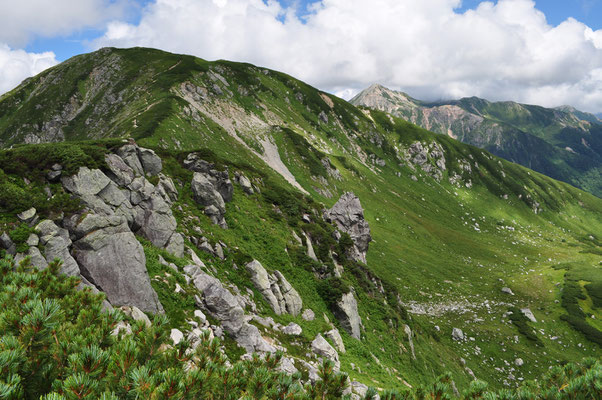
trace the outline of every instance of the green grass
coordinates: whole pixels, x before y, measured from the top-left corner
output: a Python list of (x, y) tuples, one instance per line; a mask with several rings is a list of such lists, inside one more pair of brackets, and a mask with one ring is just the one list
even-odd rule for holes
[[(140, 145), (151, 147), (163, 158), (164, 172), (173, 178), (181, 194), (173, 209), (180, 231), (186, 236), (203, 234), (211, 243), (225, 242), (225, 261), (198, 251), (198, 255), (224, 281), (236, 286), (243, 295), (249, 289), (261, 315), (273, 317), (278, 324), (299, 323), (304, 331), (299, 339), (259, 329), (277, 339), (295, 355), (304, 356), (316, 335), (331, 329), (324, 317), (338, 327), (331, 308), (333, 299), (353, 285), (363, 325), (362, 341), (355, 340), (340, 328), (348, 352), (341, 354), (342, 367), (354, 379), (378, 387), (426, 384), (449, 370), (460, 391), (472, 381), (460, 359), (481, 379), (498, 389), (507, 377), (507, 364), (520, 356), (527, 367), (515, 371), (516, 377), (531, 379), (559, 363), (602, 354), (601, 346), (586, 338), (579, 327), (564, 319), (563, 287), (569, 281), (582, 285), (577, 305), (584, 314), (596, 316), (582, 320), (592, 327), (601, 319), (599, 285), (599, 242), (588, 237), (602, 238), (602, 200), (570, 186), (490, 155), (485, 151), (427, 131), (385, 114), (360, 110), (331, 95), (332, 109), (317, 90), (284, 74), (247, 65), (225, 62), (208, 63), (201, 60), (142, 49), (116, 50), (72, 60), (86, 80), (77, 95), (89, 97), (94, 86), (86, 74), (96, 63), (118, 57), (121, 70), (114, 86), (125, 94), (119, 110), (108, 108), (103, 129), (93, 130), (94, 135), (117, 138), (136, 136)], [(182, 160), (193, 150), (222, 170), (244, 173), (260, 191), (248, 196), (235, 184), (234, 200), (226, 205), (228, 230), (216, 228), (193, 201), (190, 186), (192, 173), (182, 167)], [(0, 152), (0, 165), (15, 194), (8, 198), (25, 199), (24, 175), (33, 181), (45, 174), (34, 160), (45, 154), (70, 165), (73, 171), (82, 165), (102, 167), (103, 155), (114, 148), (113, 144), (36, 145)], [(328, 252), (344, 255), (347, 241), (336, 243), (332, 237), (333, 227), (322, 222), (322, 209), (331, 207), (346, 190), (359, 196), (373, 237), (365, 265), (338, 259), (345, 269), (341, 280), (323, 280), (334, 266)], [(288, 315), (276, 316), (250, 281), (243, 265), (251, 259), (258, 259), (268, 271), (280, 270), (303, 297), (304, 307), (314, 310), (317, 319), (310, 322)], [(181, 326), (193, 311), (192, 288), (183, 284), (181, 275), (158, 263), (158, 254), (182, 267), (183, 260), (176, 260), (144, 243), (152, 283), (175, 326)], [(207, 107), (229, 105), (247, 118), (254, 115), (266, 125), (249, 127), (237, 120), (237, 140), (216, 117), (201, 113), (195, 119), (173, 95), (184, 81), (208, 88), (217, 83), (225, 94), (208, 98)], [(441, 183), (410, 167), (396, 156), (414, 142), (439, 143), (445, 151), (446, 167)], [(282, 161), (309, 194), (301, 194), (261, 160), (253, 143), (268, 137), (276, 143)], [(20, 126), (28, 117), (13, 108), (18, 101), (25, 101), (33, 83), (0, 99), (0, 138), (8, 127)], [(535, 346), (504, 313), (511, 307), (530, 307), (539, 322), (519, 322), (526, 332), (535, 335), (544, 346)], [(461, 305), (436, 315), (412, 314), (412, 303), (436, 307)], [(320, 263), (306, 256), (306, 246), (295, 241), (293, 232), (302, 237), (302, 231), (310, 235)], [(472, 189), (450, 185), (447, 178), (454, 172), (473, 182)], [(411, 326), (417, 359), (412, 359), (403, 324)], [(451, 340), (451, 329), (460, 327), (470, 339), (462, 343)], [(90, 133), (75, 122), (67, 140)], [(326, 174), (321, 159), (340, 171), (340, 180)], [(227, 352), (234, 357), (241, 352), (233, 342), (226, 341)], [(67, 87), (70, 77), (60, 66), (46, 73), (63, 75)], [(367, 157), (372, 154), (386, 162), (384, 167), (372, 165)], [(209, 72), (221, 74), (229, 85), (211, 79)], [(461, 161), (470, 163), (473, 173), (461, 172)], [(505, 285), (516, 293), (511, 298), (500, 292)], [(317, 119), (319, 111), (328, 114), (328, 125)], [(571, 271), (553, 269), (557, 264), (571, 264)], [(186, 295), (174, 294), (175, 282), (184, 288)], [(47, 94), (43, 91), (31, 102), (41, 102)], [(6, 210), (3, 218), (14, 218), (14, 210)], [(540, 203), (541, 213), (533, 213), (534, 202)], [(311, 223), (302, 222), (303, 213), (310, 215)], [(91, 110), (86, 119), (100, 120)], [(64, 104), (66, 97), (58, 96), (55, 102)], [(106, 91), (97, 93), (102, 104)]]

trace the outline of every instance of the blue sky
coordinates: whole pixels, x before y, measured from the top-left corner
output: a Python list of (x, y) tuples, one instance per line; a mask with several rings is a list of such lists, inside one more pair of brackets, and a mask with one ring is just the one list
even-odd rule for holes
[(472, 0), (276, 0), (199, 0), (21, 0), (17, 2), (0, 2), (0, 94), (11, 89), (24, 79), (73, 56), (105, 46), (127, 47), (144, 46), (193, 55), (210, 60), (221, 59), (248, 62), (288, 73), (321, 89), (347, 99), (372, 83), (379, 83), (424, 100), (438, 100), (474, 96), (495, 100), (510, 100), (547, 106), (572, 105), (586, 111), (602, 113), (602, 0), (500, 0), (489, 2)]
[[(557, 25), (571, 17), (583, 22), (594, 30), (602, 28), (602, 0), (541, 0), (536, 2), (536, 7), (545, 14), (548, 22), (553, 25)], [(54, 51), (59, 61), (63, 61), (74, 55), (90, 51), (89, 42), (103, 34), (103, 28), (92, 29), (88, 28), (73, 33), (69, 35), (53, 37), (37, 37), (24, 48), (30, 52)], [(319, 1), (313, 0), (278, 0), (283, 7), (295, 7), (299, 15), (303, 16), (308, 14), (308, 6)], [(134, 6), (132, 10), (124, 16), (124, 20), (133, 23), (138, 23), (142, 8), (154, 0), (136, 0), (131, 2)], [(476, 8), (482, 0), (462, 0), (462, 6), (455, 10), (460, 13)]]

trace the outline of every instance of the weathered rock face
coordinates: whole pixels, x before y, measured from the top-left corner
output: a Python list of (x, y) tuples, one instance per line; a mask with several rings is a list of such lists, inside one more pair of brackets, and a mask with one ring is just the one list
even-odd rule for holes
[(73, 232), (82, 238), (75, 241), (73, 248), (81, 273), (87, 280), (105, 293), (109, 302), (115, 306), (125, 305), (134, 306), (146, 312), (156, 313), (164, 311), (155, 292), (152, 288), (146, 268), (146, 260), (143, 249), (130, 230), (124, 217), (116, 216), (105, 217), (94, 214), (89, 214), (78, 224), (74, 227)]
[(360, 340), (361, 338), (361, 318), (359, 315), (357, 307), (357, 302), (352, 291), (343, 295), (341, 299), (337, 302), (337, 306), (335, 310), (335, 315), (341, 324), (341, 325), (353, 338)]
[(364, 218), (364, 214), (358, 197), (350, 192), (343, 194), (331, 209), (326, 211), (324, 216), (327, 221), (334, 222), (339, 230), (348, 234), (353, 241), (354, 246), (351, 250), (350, 256), (357, 261), (366, 263), (366, 253), (368, 249), (369, 243), (372, 240), (368, 223)]
[(302, 300), (297, 291), (293, 288), (280, 271), (275, 271), (273, 274), (269, 275), (263, 266), (256, 259), (245, 266), (251, 276), (251, 280), (255, 286), (262, 294), (271, 307), (277, 315), (288, 313), (296, 316), (301, 312), (302, 306)]
[(223, 171), (219, 171), (215, 169), (215, 165), (203, 160), (196, 153), (190, 153), (184, 161), (184, 166), (188, 169), (194, 172), (191, 188), (193, 192), (194, 200), (205, 208), (205, 214), (211, 218), (212, 222), (223, 228), (227, 228), (227, 224), (224, 218), (226, 210), (225, 203), (232, 200), (233, 192), (233, 186), (227, 170)]
[(193, 280), (194, 286), (202, 292), (202, 304), (198, 304), (203, 307), (214, 317), (220, 321), (223, 327), (236, 341), (241, 346), (249, 353), (254, 352), (276, 352), (275, 348), (264, 340), (256, 326), (248, 324), (248, 319), (238, 299), (227, 289), (222, 284), (219, 280), (201, 271), (198, 266), (188, 266), (183, 270)]
[[(91, 170), (83, 166), (75, 176), (61, 178), (64, 188), (81, 199), (88, 208), (95, 213), (108, 216), (116, 215), (125, 217), (132, 232), (140, 234), (152, 242), (155, 246), (167, 249), (178, 257), (183, 256), (184, 247), (183, 238), (176, 230), (177, 224), (170, 207), (171, 203), (178, 197), (173, 181), (160, 173), (162, 165), (160, 158), (151, 150), (128, 144), (120, 148), (117, 153), (107, 155), (105, 160), (109, 170), (106, 174), (99, 170)], [(159, 183), (155, 187), (145, 178), (144, 174), (151, 175), (159, 175)]]
[(324, 338), (321, 334), (318, 334), (311, 344), (312, 352), (319, 356), (320, 356), (332, 361), (335, 365), (335, 369), (337, 372), (340, 368), (339, 356), (337, 352)]
[(66, 229), (60, 228), (52, 221), (48, 220), (43, 220), (35, 227), (40, 233), (40, 243), (45, 246), (45, 253), (44, 255), (47, 261), (50, 262), (57, 258), (62, 259), (62, 265), (61, 272), (71, 276), (80, 276), (79, 266), (71, 255), (69, 250), (72, 243), (69, 233)]

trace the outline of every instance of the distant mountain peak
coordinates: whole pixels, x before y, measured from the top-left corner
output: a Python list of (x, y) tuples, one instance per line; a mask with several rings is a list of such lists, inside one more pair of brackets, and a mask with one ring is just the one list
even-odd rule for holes
[[(602, 174), (602, 119), (593, 114), (577, 110), (575, 107), (566, 105), (552, 109), (534, 105), (529, 105), (511, 101), (492, 102), (475, 96), (462, 98), (458, 100), (444, 100), (433, 102), (426, 102), (415, 99), (405, 93), (389, 89), (380, 85), (373, 85), (360, 93), (350, 101), (354, 105), (372, 108), (389, 113), (437, 133), (444, 134), (469, 144), (489, 150), (496, 155), (529, 167), (557, 179), (563, 180), (590, 191), (598, 195), (602, 195), (602, 187), (596, 182)], [(586, 178), (587, 182), (582, 179), (584, 174), (594, 178)], [(584, 165), (588, 166), (586, 171), (582, 170)]]

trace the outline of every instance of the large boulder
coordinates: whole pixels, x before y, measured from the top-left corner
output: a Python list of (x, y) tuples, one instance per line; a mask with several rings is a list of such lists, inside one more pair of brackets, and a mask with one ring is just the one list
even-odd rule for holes
[(325, 219), (330, 222), (334, 222), (338, 229), (342, 232), (348, 233), (355, 245), (350, 250), (350, 256), (357, 261), (365, 263), (369, 244), (372, 239), (370, 233), (370, 229), (368, 224), (364, 217), (363, 209), (357, 196), (351, 192), (345, 192), (330, 210), (326, 210), (324, 215)]
[(350, 292), (343, 295), (341, 299), (337, 302), (335, 310), (335, 315), (341, 324), (342, 327), (353, 337), (359, 340), (361, 337), (361, 318), (359, 315), (357, 307), (357, 302), (353, 292)]
[(146, 174), (153, 176), (157, 175), (161, 172), (162, 168), (162, 161), (160, 157), (156, 155), (155, 151), (148, 149), (138, 147), (138, 156), (143, 169)]
[(82, 274), (87, 280), (105, 293), (109, 302), (114, 305), (119, 306), (123, 305), (134, 306), (145, 312), (158, 313), (164, 311), (152, 286), (146, 268), (146, 261), (143, 248), (129, 229), (125, 218), (116, 216), (106, 217), (89, 214), (73, 230), (82, 237), (74, 243), (75, 255)]

